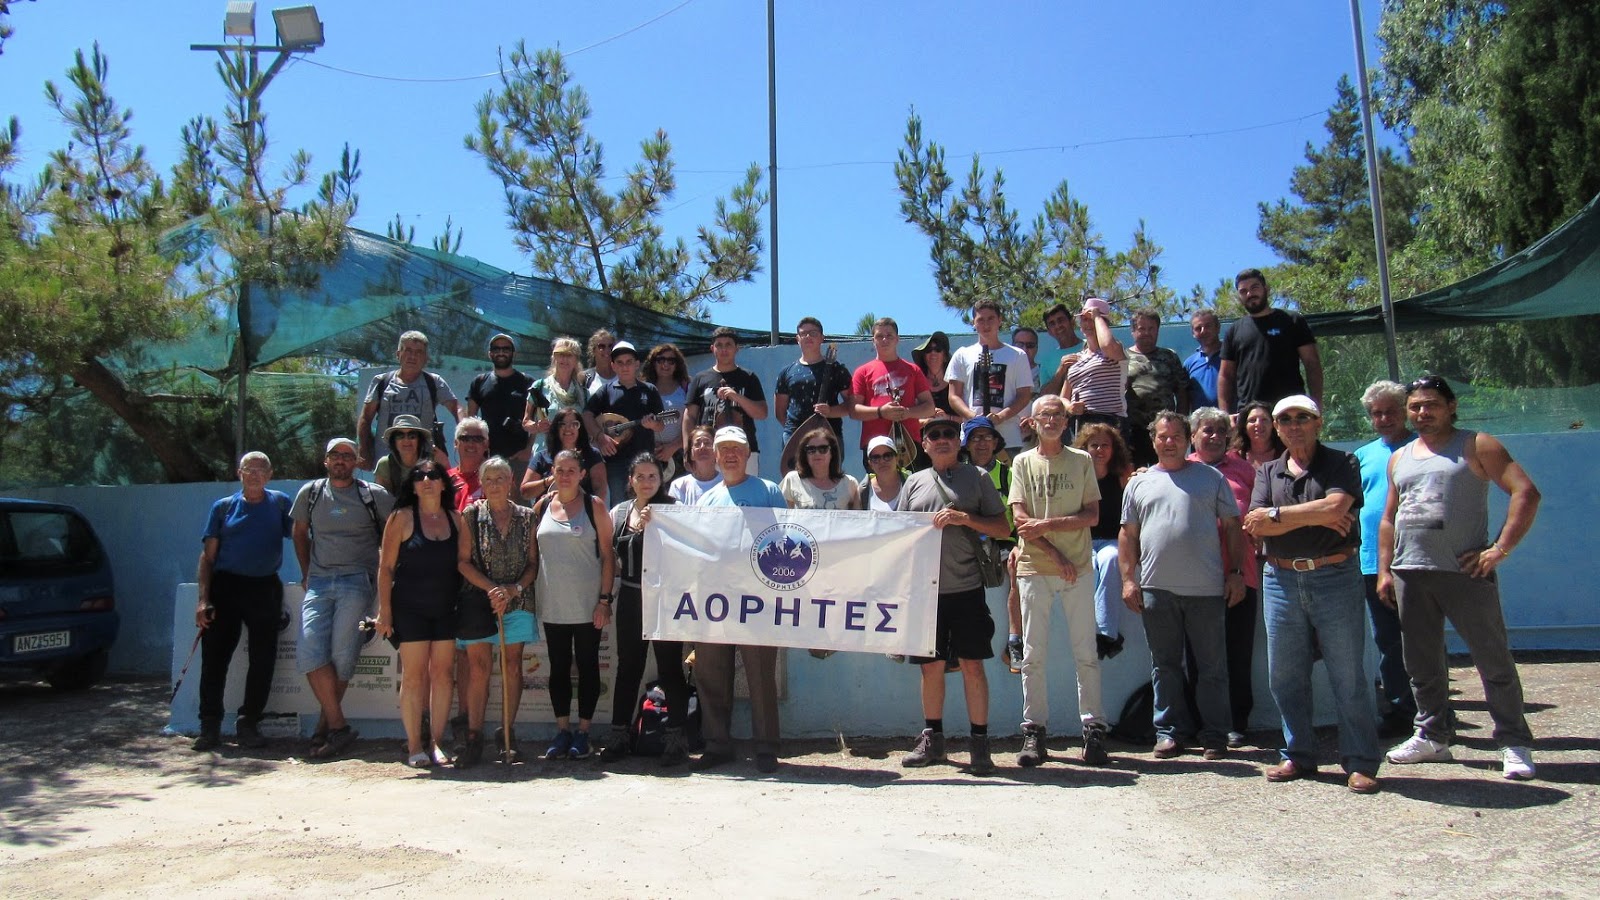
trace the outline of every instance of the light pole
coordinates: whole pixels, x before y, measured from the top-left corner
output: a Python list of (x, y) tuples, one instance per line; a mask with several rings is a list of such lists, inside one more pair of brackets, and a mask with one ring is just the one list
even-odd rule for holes
[[(190, 44), (191, 51), (215, 51), (227, 65), (229, 54), (248, 54), (250, 63), (244, 127), (255, 128), (260, 122), (260, 99), (268, 85), (295, 53), (312, 53), (324, 44), (324, 28), (313, 5), (273, 9), (272, 13), (276, 28), (276, 43), (271, 45), (255, 45), (255, 1), (251, 0), (229, 0), (224, 17), (224, 36), (234, 42), (219, 44)], [(239, 333), (237, 346), (238, 382), (235, 430), (235, 460), (245, 452), (245, 429), (248, 373), (253, 362), (249, 344), (251, 324), (250, 282), (241, 279), (236, 305)], [(259, 67), (259, 55), (264, 52), (278, 54), (263, 72)]]
[(1386, 241), (1386, 233), (1378, 157), (1373, 127), (1369, 82), (1365, 59), (1363, 26), (1358, 0), (1351, 0), (1351, 13), (1355, 47), (1367, 170), (1369, 181), (1369, 197), (1372, 210), (1380, 290), (1380, 298), (1385, 330), (1386, 353), (1390, 379), (1398, 382), (1399, 374), (1395, 318), (1390, 287)]

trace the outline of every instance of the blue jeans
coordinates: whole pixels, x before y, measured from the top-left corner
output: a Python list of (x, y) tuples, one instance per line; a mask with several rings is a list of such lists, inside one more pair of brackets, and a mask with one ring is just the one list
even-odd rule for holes
[(1226, 724), (1231, 723), (1224, 623), (1227, 606), (1222, 596), (1194, 596), (1148, 588), (1143, 591), (1144, 625), (1152, 660), (1154, 723), (1158, 736), (1182, 743), (1197, 732), (1186, 700), (1185, 645), (1187, 641), (1198, 670), (1194, 697), (1203, 723), (1197, 734), (1202, 747), (1219, 749), (1226, 748)]
[(1106, 539), (1094, 539), (1092, 543), (1092, 557), (1095, 573), (1095, 604), (1097, 632), (1114, 640), (1120, 633), (1120, 621), (1121, 611), (1124, 607), (1121, 594), (1122, 584), (1118, 560), (1118, 541)]
[(1414, 719), (1416, 707), (1403, 655), (1401, 623), (1397, 609), (1384, 604), (1378, 597), (1376, 587), (1377, 575), (1363, 575), (1365, 594), (1375, 642), (1379, 656), (1378, 664), (1383, 693), (1393, 713)]
[(1364, 670), (1365, 600), (1358, 560), (1353, 559), (1305, 573), (1275, 567), (1270, 561), (1264, 566), (1263, 599), (1267, 639), (1270, 689), (1281, 715), (1286, 746), (1281, 756), (1309, 769), (1316, 765), (1316, 738), (1313, 725), (1312, 674), (1314, 645), (1321, 648), (1336, 706), (1340, 760), (1345, 771), (1376, 775), (1379, 755), (1372, 691)]
[(297, 643), (297, 670), (303, 675), (332, 664), (338, 681), (347, 682), (352, 679), (365, 638), (359, 627), (360, 620), (373, 610), (376, 593), (373, 577), (365, 573), (313, 576), (306, 579), (299, 639)]

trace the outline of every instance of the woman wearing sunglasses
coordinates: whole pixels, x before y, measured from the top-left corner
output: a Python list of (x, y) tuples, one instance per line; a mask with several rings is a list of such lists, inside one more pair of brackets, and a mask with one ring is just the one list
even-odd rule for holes
[[(387, 522), (380, 551), (377, 585), (379, 604), (376, 632), (394, 643), (399, 651), (401, 670), (400, 707), (407, 740), (407, 765), (416, 768), (450, 764), (451, 758), (440, 745), (449, 716), (453, 687), (457, 602), (460, 584), (457, 555), (461, 515), (454, 511), (454, 490), (443, 467), (426, 457), (415, 466), (401, 486), (395, 507)], [(431, 742), (421, 733), (424, 710), (430, 710)]]
[(802, 436), (795, 469), (785, 475), (778, 487), (790, 509), (860, 509), (861, 490), (858, 481), (842, 471), (841, 446), (831, 427), (817, 427)]
[(555, 488), (554, 460), (562, 451), (569, 450), (577, 455), (582, 476), (580, 486), (583, 491), (597, 495), (604, 501), (608, 485), (603, 456), (590, 443), (580, 412), (571, 408), (561, 410), (552, 417), (549, 437), (544, 447), (534, 455), (524, 476), (520, 489), (523, 499), (532, 500), (549, 492)]
[(420, 460), (433, 458), (430, 432), (423, 427), (419, 417), (407, 414), (395, 416), (393, 423), (383, 434), (383, 438), (389, 449), (388, 453), (377, 462), (374, 469), (374, 481), (393, 495), (400, 494), (400, 487), (409, 477), (410, 473)]
[[(674, 344), (664, 343), (651, 348), (638, 377), (653, 384), (662, 398), (664, 410), (682, 409), (686, 405), (690, 381), (684, 356)], [(683, 470), (683, 443), (681, 418), (664, 423), (663, 429), (655, 434), (655, 458), (663, 464), (666, 479), (670, 481), (673, 474)]]
[(899, 467), (893, 440), (885, 436), (878, 436), (869, 441), (866, 453), (867, 464), (869, 469), (863, 493), (866, 499), (865, 508), (870, 510), (893, 511), (897, 509), (899, 496), (904, 480), (904, 473)]

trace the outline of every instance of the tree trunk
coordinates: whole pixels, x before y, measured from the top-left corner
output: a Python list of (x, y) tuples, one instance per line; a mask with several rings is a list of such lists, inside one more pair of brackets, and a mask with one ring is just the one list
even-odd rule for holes
[(163, 467), (167, 481), (174, 483), (215, 481), (218, 476), (190, 445), (174, 432), (171, 424), (149, 410), (144, 403), (129, 390), (117, 375), (95, 358), (78, 361), (70, 371), (72, 377), (126, 423), (141, 438)]

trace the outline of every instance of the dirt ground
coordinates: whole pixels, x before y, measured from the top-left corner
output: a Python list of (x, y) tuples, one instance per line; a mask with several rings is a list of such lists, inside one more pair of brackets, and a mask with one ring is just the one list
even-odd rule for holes
[[(997, 776), (975, 779), (960, 765), (906, 771), (897, 762), (911, 740), (856, 739), (788, 743), (780, 773), (761, 777), (748, 760), (710, 776), (657, 768), (654, 760), (555, 762), (419, 773), (403, 768), (397, 741), (360, 741), (355, 756), (329, 763), (306, 763), (303, 741), (276, 740), (262, 751), (191, 752), (186, 739), (161, 736), (168, 685), (155, 680), (110, 682), (78, 695), (59, 695), (40, 685), (0, 684), (0, 897), (340, 896), (381, 891), (402, 896), (770, 897), (1035, 895), (1085, 897), (1600, 897), (1600, 654), (1520, 654), (1531, 723), (1538, 738), (1538, 781), (1502, 781), (1478, 682), (1470, 667), (1454, 668), (1462, 729), (1455, 763), (1383, 769), (1384, 792), (1371, 798), (1349, 794), (1327, 766), (1320, 781), (1272, 785), (1260, 773), (1276, 753), (1253, 747), (1220, 762), (1151, 759), (1147, 749), (1113, 745), (1114, 766), (1095, 770), (1060, 759), (1077, 751), (1070, 740), (1052, 741), (1056, 759), (1038, 771), (1015, 768), (1016, 736), (999, 740)], [(965, 743), (957, 741), (951, 757), (965, 764)]]

